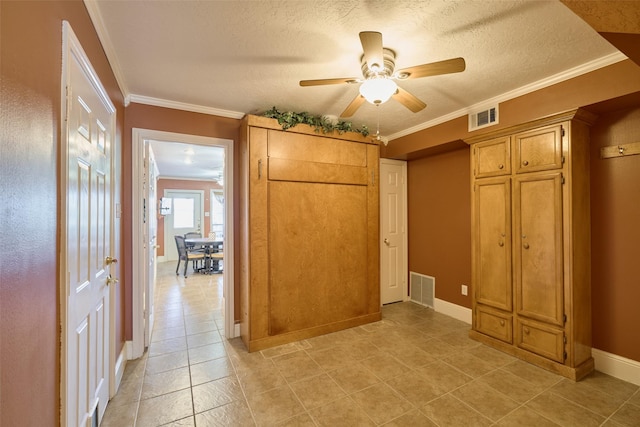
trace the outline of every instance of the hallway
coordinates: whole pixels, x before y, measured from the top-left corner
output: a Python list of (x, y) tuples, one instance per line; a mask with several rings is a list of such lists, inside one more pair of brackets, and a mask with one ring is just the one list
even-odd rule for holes
[(128, 362), (119, 392), (110, 403), (102, 423), (102, 427), (149, 426), (363, 426), (594, 426), (605, 425), (615, 427), (640, 425), (640, 387), (597, 372), (577, 384), (470, 340), (467, 336), (469, 325), (410, 302), (383, 306), (383, 321), (254, 353), (248, 354), (239, 338), (228, 341), (222, 337), (222, 276), (191, 274), (187, 279), (175, 275), (175, 262), (159, 264), (156, 292), (156, 321), (150, 347), (142, 358)]

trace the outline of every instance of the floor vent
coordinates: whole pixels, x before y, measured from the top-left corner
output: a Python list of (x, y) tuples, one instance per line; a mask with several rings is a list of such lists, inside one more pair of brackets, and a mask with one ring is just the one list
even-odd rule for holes
[(435, 278), (430, 276), (419, 274), (420, 273), (410, 272), (410, 295), (411, 301), (434, 309), (435, 287)]
[(469, 123), (468, 130), (471, 131), (483, 128), (489, 126), (494, 125), (498, 123), (498, 106), (496, 105), (485, 109), (481, 111), (477, 111), (469, 114)]

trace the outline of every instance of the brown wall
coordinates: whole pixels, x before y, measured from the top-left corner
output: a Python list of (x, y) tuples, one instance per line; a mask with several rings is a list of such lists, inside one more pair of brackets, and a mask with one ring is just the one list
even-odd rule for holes
[(461, 295), (461, 284), (471, 285), (471, 245), (469, 147), (415, 160), (408, 161), (408, 236), (409, 270), (436, 277), (436, 298), (469, 308), (471, 307), (470, 297)]
[[(577, 77), (504, 102), (499, 104), (499, 124), (489, 127), (491, 131), (523, 123), (565, 111), (623, 96), (640, 91), (640, 66), (629, 60), (625, 60), (617, 63)], [(457, 149), (461, 140), (483, 133), (488, 129), (483, 129), (469, 132), (467, 117), (461, 117), (391, 141), (387, 147), (381, 147), (381, 156), (396, 159), (410, 159), (430, 155), (432, 151), (448, 146)]]
[[(122, 96), (82, 1), (0, 1), (0, 64), (2, 83), (1, 91), (0, 192), (2, 196), (0, 231), (2, 238), (0, 263), (0, 426), (54, 426), (59, 424), (60, 392), (60, 337), (58, 240), (59, 202), (58, 167), (60, 153), (61, 115), (62, 20), (68, 20), (117, 109), (116, 140), (121, 141), (124, 112)], [(117, 315), (118, 326), (116, 333), (118, 345), (122, 345), (121, 322)], [(116, 302), (122, 296), (117, 288)], [(120, 257), (117, 246), (115, 256)]]
[[(132, 339), (133, 320), (132, 315), (132, 286), (133, 268), (131, 263), (132, 257), (132, 176), (132, 129), (137, 128), (211, 137), (234, 140), (234, 182), (238, 182), (239, 143), (240, 120), (220, 117), (206, 114), (189, 112), (147, 105), (132, 103), (126, 107), (125, 116), (125, 128), (123, 138), (123, 179), (124, 183), (122, 220), (124, 229), (123, 245), (124, 257), (123, 267), (125, 284), (124, 288), (125, 298), (125, 336), (128, 341)], [(239, 199), (237, 185), (234, 189), (234, 224), (239, 224)], [(235, 283), (234, 287), (236, 292), (235, 297), (236, 304), (235, 311), (237, 321), (240, 311), (239, 283)], [(235, 261), (237, 270), (239, 258), (236, 245)]]
[[(204, 190), (204, 210), (205, 214), (210, 211), (210, 198), (211, 190), (221, 189), (222, 188), (217, 182), (207, 181), (181, 180), (175, 179), (159, 179), (157, 187), (157, 196), (158, 200), (163, 197), (165, 189)], [(164, 242), (164, 216), (158, 214), (157, 244), (159, 247), (157, 251), (157, 256), (163, 256), (165, 251)], [(210, 230), (210, 217), (205, 217), (202, 221), (204, 228), (203, 236), (207, 236)]]
[(596, 348), (635, 360), (640, 362), (640, 311), (637, 306), (640, 300), (640, 155), (607, 159), (600, 159), (600, 147), (627, 143), (640, 142), (640, 102), (635, 107), (602, 115), (591, 130), (591, 193), (592, 241), (592, 288), (593, 344)]
[[(573, 107), (583, 107), (601, 116), (591, 130), (592, 139), (591, 162), (592, 246), (593, 344), (595, 348), (640, 362), (640, 311), (636, 306), (640, 298), (640, 267), (637, 244), (640, 239), (640, 156), (603, 160), (599, 159), (600, 146), (640, 141), (640, 67), (627, 60), (605, 69), (500, 104), (500, 125), (491, 129), (528, 121)], [(473, 135), (467, 131), (467, 121), (463, 117), (390, 142), (385, 157), (408, 158), (409, 250), (409, 270), (436, 277), (436, 297), (469, 308), (471, 299), (460, 295), (460, 285), (471, 280), (469, 149), (460, 149), (460, 139)]]

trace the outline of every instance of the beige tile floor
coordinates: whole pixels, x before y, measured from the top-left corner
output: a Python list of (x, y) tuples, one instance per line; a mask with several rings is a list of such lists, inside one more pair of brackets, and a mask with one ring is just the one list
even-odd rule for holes
[(302, 426), (601, 426), (640, 426), (640, 387), (597, 372), (577, 383), (545, 371), (469, 339), (467, 324), (409, 302), (383, 306), (383, 321), (251, 354), (247, 353), (240, 339), (224, 340), (221, 309), (222, 276), (192, 274), (187, 279), (175, 276), (175, 263), (160, 264), (156, 293), (156, 319), (151, 346), (142, 358), (128, 362), (120, 390), (108, 406), (102, 426)]

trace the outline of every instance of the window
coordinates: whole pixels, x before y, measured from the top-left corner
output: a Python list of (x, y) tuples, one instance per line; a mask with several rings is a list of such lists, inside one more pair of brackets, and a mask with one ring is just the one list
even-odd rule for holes
[(222, 191), (217, 191), (211, 190), (211, 210), (210, 215), (211, 227), (211, 231), (216, 233), (217, 238), (223, 238), (224, 232), (224, 196)]
[(173, 229), (184, 228), (194, 228), (194, 199), (190, 198), (173, 198)]

